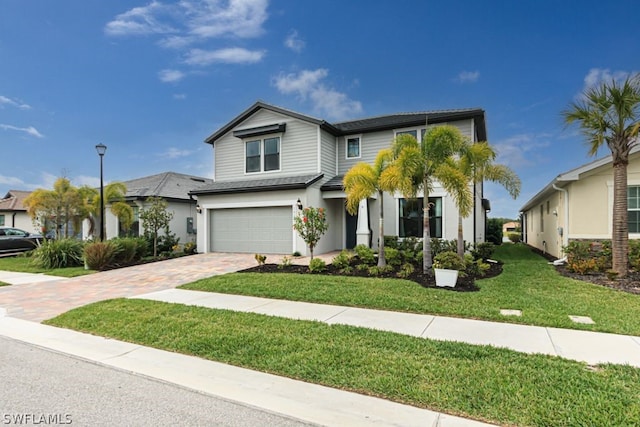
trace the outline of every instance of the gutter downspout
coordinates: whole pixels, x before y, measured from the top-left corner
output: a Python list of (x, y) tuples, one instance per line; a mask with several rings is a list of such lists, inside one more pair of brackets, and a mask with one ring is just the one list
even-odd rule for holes
[(563, 193), (564, 193), (564, 222), (562, 238), (563, 243), (563, 247), (568, 246), (569, 222), (569, 195), (567, 190), (563, 188), (558, 187), (554, 182), (552, 186), (554, 189)]

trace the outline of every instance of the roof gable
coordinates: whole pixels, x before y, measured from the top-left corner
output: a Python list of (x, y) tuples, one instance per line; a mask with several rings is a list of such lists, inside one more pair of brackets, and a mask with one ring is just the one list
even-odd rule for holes
[(213, 183), (212, 179), (172, 172), (165, 172), (158, 174), (139, 178), (123, 182), (127, 189), (125, 198), (130, 199), (145, 199), (148, 197), (160, 197), (168, 199), (178, 199), (189, 200), (189, 192), (202, 186)]
[(0, 210), (7, 211), (26, 211), (23, 201), (32, 193), (29, 191), (9, 190), (3, 199), (0, 199)]

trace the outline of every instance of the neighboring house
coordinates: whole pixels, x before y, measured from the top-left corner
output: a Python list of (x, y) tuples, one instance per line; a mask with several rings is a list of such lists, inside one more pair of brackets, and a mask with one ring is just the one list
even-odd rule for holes
[[(146, 201), (148, 197), (162, 197), (168, 204), (167, 210), (175, 215), (170, 223), (170, 231), (178, 236), (180, 244), (196, 241), (196, 228), (195, 224), (196, 208), (196, 201), (189, 196), (189, 191), (202, 185), (213, 183), (212, 179), (172, 172), (167, 172), (123, 182), (127, 189), (125, 199), (134, 209), (134, 222), (129, 230), (124, 230), (116, 217), (110, 212), (109, 205), (105, 205), (106, 238), (129, 235), (134, 236), (143, 235), (144, 229), (139, 219), (139, 214), (141, 210), (147, 207)], [(85, 235), (88, 230), (85, 225)]]
[[(361, 202), (358, 215), (352, 216), (346, 212), (342, 179), (347, 170), (360, 161), (372, 163), (379, 150), (390, 147), (395, 136), (402, 133), (410, 133), (419, 138), (424, 134), (427, 118), (430, 125), (452, 124), (474, 141), (486, 140), (484, 110), (474, 109), (395, 114), (338, 123), (332, 123), (261, 102), (257, 102), (204, 140), (213, 148), (214, 182), (190, 192), (197, 198), (201, 212), (197, 216), (197, 245), (200, 252), (221, 251), (290, 254), (296, 251), (307, 255), (306, 245), (293, 230), (293, 217), (300, 214), (299, 206), (326, 208), (329, 229), (313, 252), (317, 254), (353, 247), (359, 242), (377, 247), (379, 201), (374, 198)], [(399, 194), (384, 194), (385, 234), (403, 237), (421, 237), (423, 200), (406, 200)], [(458, 214), (452, 199), (437, 185), (430, 195), (432, 236), (453, 239), (457, 237)], [(475, 185), (474, 213), (464, 220), (464, 239), (469, 242), (484, 241), (488, 200), (482, 198), (482, 184)]]
[[(521, 208), (523, 242), (559, 258), (564, 255), (563, 247), (573, 240), (596, 240), (611, 239), (612, 231), (613, 197), (613, 174), (612, 159), (610, 155), (559, 175), (539, 192)], [(629, 237), (635, 239), (640, 238), (640, 147), (635, 146), (630, 153), (628, 169), (628, 211)]]
[(41, 233), (41, 230), (37, 229), (28, 213), (26, 208), (23, 204), (23, 201), (32, 193), (28, 191), (9, 190), (5, 197), (0, 200), (0, 226), (5, 226), (18, 228), (33, 233)]
[(503, 224), (503, 234), (506, 235), (506, 234), (516, 232), (519, 227), (520, 227), (520, 223), (518, 222), (508, 222)]

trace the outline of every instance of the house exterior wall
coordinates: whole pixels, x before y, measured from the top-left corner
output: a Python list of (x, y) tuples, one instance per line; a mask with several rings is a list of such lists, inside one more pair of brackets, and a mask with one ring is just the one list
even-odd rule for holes
[[(563, 241), (559, 231), (559, 227), (563, 227), (564, 221), (564, 196), (562, 192), (555, 191), (548, 196), (542, 199), (533, 207), (525, 212), (523, 212), (526, 216), (526, 243), (540, 250), (559, 258), (562, 256), (562, 252)], [(564, 228), (562, 232), (564, 235)]]
[[(319, 128), (317, 125), (264, 109), (257, 112), (234, 129), (244, 129), (281, 123), (286, 123), (286, 129), (284, 133), (278, 133), (256, 137), (250, 137), (243, 139), (236, 137), (230, 132), (215, 141), (215, 181), (231, 181), (262, 178), (274, 178), (282, 176), (303, 175), (315, 172), (319, 170), (318, 149)], [(245, 142), (269, 136), (280, 136), (280, 170), (245, 174)], [(331, 147), (327, 147), (329, 151), (328, 156), (332, 152)]]
[(33, 222), (27, 212), (23, 211), (0, 211), (0, 215), (4, 215), (4, 226), (17, 228), (28, 232), (34, 234), (41, 234), (41, 230), (34, 226)]

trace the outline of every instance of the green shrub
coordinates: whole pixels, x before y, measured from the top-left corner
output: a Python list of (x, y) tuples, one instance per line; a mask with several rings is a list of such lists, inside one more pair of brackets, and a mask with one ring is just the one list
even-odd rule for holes
[(507, 234), (508, 239), (513, 243), (517, 243), (521, 242), (521, 234), (519, 233), (512, 232)]
[(398, 243), (399, 245), (398, 237), (396, 236), (384, 236), (384, 243), (385, 249), (387, 248), (391, 248), (398, 249)]
[(439, 254), (443, 252), (447, 252), (451, 251), (453, 252), (457, 252), (457, 240), (452, 240), (448, 241), (443, 239), (437, 238), (431, 238), (431, 245), (432, 257), (435, 258)]
[(84, 256), (86, 264), (91, 270), (103, 270), (107, 267), (113, 264), (116, 256), (117, 249), (117, 245), (108, 240), (104, 242), (95, 242), (85, 245), (84, 250)]
[(410, 275), (414, 273), (415, 269), (414, 265), (409, 263), (404, 263), (400, 268), (396, 275), (401, 278), (408, 278)]
[(370, 276), (379, 276), (384, 274), (393, 270), (392, 266), (387, 265), (386, 267), (371, 266), (368, 268), (368, 272)]
[(475, 248), (471, 252), (475, 260), (483, 260), (490, 259), (492, 255), (495, 250), (495, 245), (491, 242), (483, 242), (475, 245)]
[(473, 254), (465, 254), (464, 258), (465, 266), (465, 273), (473, 277), (483, 277), (489, 269), (490, 265), (486, 263), (481, 259), (474, 259)]
[(629, 264), (632, 269), (637, 271), (640, 270), (640, 240), (633, 239), (629, 239)]
[(147, 239), (143, 237), (131, 238), (136, 241), (136, 252), (135, 259), (140, 260), (150, 255), (151, 255), (151, 249), (152, 247)]
[(466, 268), (465, 262), (462, 258), (458, 256), (457, 252), (451, 251), (444, 251), (435, 256), (433, 260), (433, 268), (456, 270), (462, 271)]
[(292, 265), (292, 261), (291, 257), (287, 256), (283, 256), (282, 260), (281, 261), (278, 265), (277, 267), (280, 269), (284, 269), (284, 268)]
[(567, 267), (570, 271), (582, 274), (587, 274), (595, 272), (604, 272), (611, 267), (611, 249), (609, 241), (598, 242), (590, 241), (571, 241), (564, 249), (567, 259)]
[(134, 238), (117, 238), (109, 241), (110, 244), (114, 245), (115, 249), (113, 262), (117, 264), (129, 264), (136, 261), (137, 244), (137, 240)]
[(318, 273), (322, 272), (326, 270), (326, 265), (325, 261), (319, 258), (315, 258), (310, 261), (309, 266), (309, 270), (313, 273)]
[(38, 266), (47, 269), (62, 268), (80, 266), (83, 264), (82, 258), (83, 242), (72, 238), (55, 240), (45, 240), (38, 248), (33, 251), (32, 260)]
[(188, 242), (186, 243), (185, 244), (183, 250), (185, 254), (191, 255), (196, 254), (197, 250), (197, 246), (195, 242)]
[(363, 244), (355, 246), (354, 250), (361, 264), (372, 265), (376, 263), (375, 252), (370, 248)]
[(339, 254), (334, 257), (332, 261), (332, 265), (340, 269), (344, 269), (350, 266), (354, 256), (353, 253), (347, 250), (342, 250)]
[(397, 267), (401, 265), (403, 260), (400, 252), (398, 249), (391, 247), (385, 247), (385, 258), (387, 263), (392, 266)]

